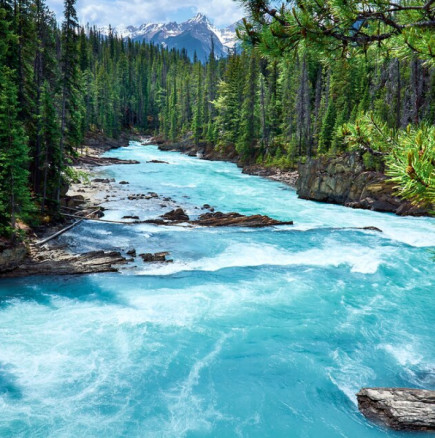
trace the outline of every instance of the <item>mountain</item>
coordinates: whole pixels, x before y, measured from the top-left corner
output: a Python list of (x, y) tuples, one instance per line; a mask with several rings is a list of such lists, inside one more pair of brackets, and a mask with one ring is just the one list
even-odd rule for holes
[[(156, 44), (161, 44), (166, 48), (179, 50), (186, 49), (189, 57), (193, 60), (195, 52), (199, 60), (205, 62), (208, 58), (210, 54), (213, 40), (215, 55), (217, 59), (227, 56), (229, 51), (233, 49), (237, 46), (237, 37), (235, 32), (238, 22), (226, 28), (219, 29), (212, 25), (205, 15), (198, 13), (195, 17), (182, 23), (173, 22), (167, 23), (150, 23), (144, 24), (138, 27), (130, 26), (119, 26), (113, 29), (114, 33), (125, 38), (130, 38), (134, 41), (144, 41)], [(109, 28), (106, 27), (101, 29), (101, 33), (105, 35), (109, 34)]]

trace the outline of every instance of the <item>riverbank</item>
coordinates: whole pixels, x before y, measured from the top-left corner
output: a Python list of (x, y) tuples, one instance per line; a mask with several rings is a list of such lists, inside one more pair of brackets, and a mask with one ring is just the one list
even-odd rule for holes
[[(89, 220), (127, 225), (148, 224), (167, 226), (214, 227), (240, 227), (257, 228), (284, 225), (292, 225), (293, 221), (280, 221), (263, 215), (243, 215), (236, 212), (224, 213), (215, 210), (209, 204), (194, 207), (200, 213), (189, 217), (180, 205), (167, 197), (162, 197), (154, 192), (134, 194), (128, 189), (129, 182), (100, 176), (98, 171), (98, 167), (114, 165), (135, 165), (141, 163), (136, 160), (101, 157), (104, 153), (110, 150), (129, 146), (130, 141), (134, 140), (145, 146), (151, 143), (151, 138), (133, 134), (124, 133), (118, 140), (108, 139), (98, 134), (88, 135), (78, 157), (73, 160), (71, 167), (77, 177), (77, 181), (70, 183), (68, 190), (61, 200), (61, 212), (62, 220), (55, 223), (27, 230), (24, 242), (13, 244), (9, 243), (0, 248), (0, 278), (10, 278), (37, 275), (74, 275), (107, 272), (117, 272), (121, 266), (133, 261), (137, 255), (134, 248), (117, 248), (111, 251), (96, 250), (80, 254), (75, 253), (68, 245), (57, 243), (57, 237), (84, 221)], [(119, 221), (104, 220), (106, 205), (123, 200), (137, 202), (155, 202), (158, 210), (155, 217), (141, 221), (139, 216), (132, 216), (125, 213)], [(146, 262), (165, 261), (156, 256), (162, 253), (150, 254), (138, 254)], [(169, 164), (158, 160), (151, 160), (149, 164)], [(251, 174), (257, 174), (262, 169), (253, 169)], [(266, 176), (263, 172), (257, 175)]]
[[(117, 272), (119, 267), (128, 263), (129, 257), (119, 251), (94, 251), (82, 254), (74, 253), (68, 246), (56, 244), (56, 240), (48, 240), (52, 236), (79, 223), (84, 218), (98, 218), (104, 215), (100, 206), (102, 194), (106, 193), (109, 187), (103, 182), (91, 181), (93, 172), (97, 167), (113, 164), (120, 164), (122, 160), (101, 158), (101, 155), (109, 150), (128, 146), (130, 139), (142, 141), (146, 138), (134, 133), (123, 132), (118, 139), (108, 138), (99, 133), (90, 133), (86, 136), (78, 157), (74, 159), (71, 166), (76, 173), (81, 176), (81, 181), (70, 184), (67, 193), (62, 197), (61, 204), (62, 220), (46, 225), (25, 229), (25, 237), (23, 241), (14, 243), (5, 240), (0, 243), (0, 278), (11, 278), (35, 275), (74, 275), (107, 272)], [(131, 160), (124, 164), (135, 164)], [(47, 243), (41, 245), (46, 239)]]
[[(101, 436), (155, 434), (224, 436), (237, 428), (242, 434), (267, 436), (272, 424), (277, 434), (285, 436), (291, 423), (297, 436), (359, 436), (381, 438), (388, 432), (367, 421), (359, 411), (355, 394), (362, 388), (390, 387), (433, 388), (430, 371), (435, 358), (430, 342), (434, 308), (432, 251), (435, 245), (433, 218), (407, 218), (299, 200), (295, 191), (262, 178), (245, 176), (234, 164), (194, 159), (134, 142), (128, 147), (109, 152), (102, 157), (137, 161), (141, 164), (95, 167), (87, 185), (104, 185), (111, 196), (101, 204), (106, 222), (86, 221), (59, 238), (56, 245), (67, 244), (74, 252), (129, 250), (134, 262), (120, 266), (120, 274), (3, 279), (0, 299), (2, 347), (1, 366), (8, 390), (3, 393), (6, 410), (2, 430), (15, 430), (24, 412), (29, 412), (20, 430), (28, 432), (47, 425), (46, 436), (59, 434)], [(185, 223), (211, 213), (211, 209), (248, 215), (260, 214), (296, 224), (269, 228), (213, 228)], [(179, 421), (200, 418), (198, 423), (178, 426)], [(152, 218), (161, 219), (166, 225), (147, 223)], [(89, 408), (102, 416), (89, 419)], [(379, 230), (360, 228), (375, 225)], [(249, 422), (258, 414), (259, 422)]]
[(425, 208), (413, 205), (410, 201), (404, 200), (396, 196), (394, 184), (390, 183), (384, 172), (383, 164), (378, 162), (378, 166), (368, 164), (361, 153), (356, 152), (348, 153), (335, 157), (321, 157), (308, 159), (305, 163), (300, 163), (297, 170), (286, 170), (276, 167), (272, 167), (255, 164), (246, 164), (242, 162), (232, 148), (219, 150), (208, 144), (194, 145), (188, 140), (176, 143), (166, 142), (161, 139), (157, 138), (152, 141), (156, 142), (162, 151), (175, 151), (198, 157), (205, 160), (234, 162), (241, 168), (243, 173), (259, 176), (286, 184), (295, 189), (300, 198), (325, 203), (342, 205), (350, 208), (392, 213), (402, 216), (428, 216), (434, 207), (429, 206)]
[(189, 156), (195, 156), (199, 158), (211, 161), (219, 161), (232, 162), (236, 164), (241, 168), (243, 173), (256, 176), (260, 176), (267, 179), (284, 183), (296, 188), (298, 177), (298, 170), (285, 170), (272, 166), (267, 167), (255, 164), (243, 164), (233, 149), (223, 150), (218, 150), (209, 144), (202, 144), (198, 146), (193, 145), (189, 140), (174, 143), (170, 142), (166, 142), (160, 138), (153, 138), (153, 143), (157, 144), (160, 150), (167, 151), (174, 151), (183, 153)]

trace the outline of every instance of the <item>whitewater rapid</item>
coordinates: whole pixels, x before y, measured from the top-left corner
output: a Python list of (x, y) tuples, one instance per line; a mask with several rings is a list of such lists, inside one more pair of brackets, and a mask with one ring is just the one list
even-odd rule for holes
[[(244, 174), (232, 163), (210, 162), (133, 143), (130, 147), (108, 152), (109, 156), (139, 160), (140, 165), (103, 167), (100, 175), (130, 182), (126, 189), (132, 193), (157, 192), (161, 198), (170, 197), (192, 217), (201, 213), (202, 204), (211, 204), (217, 211), (265, 214), (280, 220), (293, 220), (296, 225), (277, 228), (253, 229), (162, 227), (146, 224), (128, 226), (90, 222), (81, 225), (61, 238), (80, 252), (96, 249), (134, 248), (139, 252), (169, 251), (175, 263), (166, 265), (147, 265), (137, 260), (118, 274), (2, 280), (0, 288), (0, 437), (323, 437), (397, 437), (403, 435), (374, 426), (358, 413), (355, 394), (362, 386), (396, 386), (435, 389), (435, 345), (433, 335), (435, 320), (435, 220), (427, 218), (407, 218), (299, 200), (292, 189), (279, 183)], [(106, 203), (105, 219), (118, 220), (127, 214), (150, 220), (162, 212), (161, 201), (145, 201), (114, 198)], [(378, 226), (383, 232), (352, 229), (352, 227)], [(163, 160), (170, 164), (146, 163), (152, 160)]]

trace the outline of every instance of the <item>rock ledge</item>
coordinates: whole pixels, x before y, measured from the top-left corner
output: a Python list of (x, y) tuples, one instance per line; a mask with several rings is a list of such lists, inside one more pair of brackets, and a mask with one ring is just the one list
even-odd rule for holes
[(357, 395), (359, 409), (367, 418), (379, 424), (385, 425), (395, 430), (422, 431), (435, 431), (435, 391), (418, 389), (404, 388), (363, 388)]

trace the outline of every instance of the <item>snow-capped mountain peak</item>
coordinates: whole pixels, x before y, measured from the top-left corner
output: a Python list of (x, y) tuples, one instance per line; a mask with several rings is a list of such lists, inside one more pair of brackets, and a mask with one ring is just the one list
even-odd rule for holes
[(194, 17), (188, 20), (189, 23), (203, 23), (210, 24), (210, 22), (208, 19), (205, 15), (201, 13), (196, 13), (198, 14)]
[[(237, 43), (237, 39), (235, 31), (236, 24), (223, 29), (219, 29), (213, 26), (207, 17), (199, 12), (196, 16), (182, 23), (171, 22), (169, 23), (147, 23), (143, 24), (138, 27), (121, 25), (111, 30), (115, 34), (124, 38), (130, 38), (135, 41), (144, 41), (162, 45), (167, 48), (180, 50), (185, 49), (192, 60), (195, 54), (200, 61), (206, 61), (210, 55), (213, 40), (215, 54), (216, 58), (221, 58), (226, 56), (230, 50), (233, 50)], [(109, 35), (109, 27), (99, 29), (103, 35)]]

